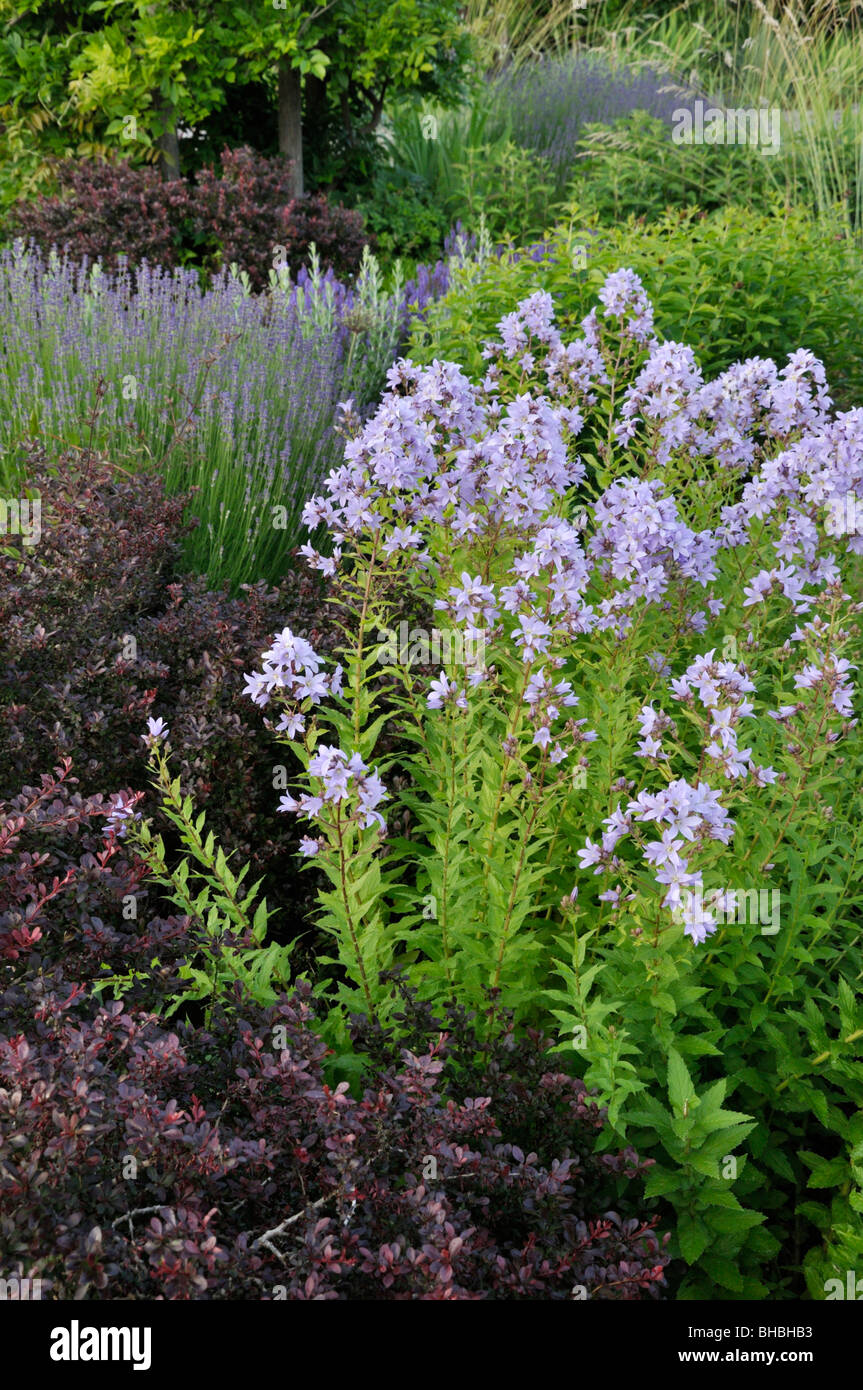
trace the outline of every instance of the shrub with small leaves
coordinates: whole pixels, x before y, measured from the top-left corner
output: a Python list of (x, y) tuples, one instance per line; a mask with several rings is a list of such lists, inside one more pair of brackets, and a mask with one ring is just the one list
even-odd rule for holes
[(55, 194), (40, 194), (31, 201), (18, 203), (10, 216), (11, 231), (25, 240), (33, 240), (42, 251), (67, 251), (76, 262), (101, 260), (105, 268), (115, 268), (121, 254), (133, 266), (143, 260), (169, 268), (180, 263), (184, 227), (189, 224), (193, 202), (187, 182), (180, 180), (162, 182), (156, 169), (132, 167), (123, 162), (83, 161), (70, 160), (60, 164), (57, 175), (61, 190)]
[(50, 774), (42, 774), (39, 786), (26, 786), (10, 801), (0, 801), (0, 968), (3, 987), (50, 972), (60, 962), (78, 983), (95, 980), (106, 967), (125, 975), (132, 965), (147, 964), (147, 972), (128, 973), (128, 986), (145, 979), (149, 992), (171, 979), (171, 963), (186, 949), (187, 922), (182, 917), (148, 918), (144, 867), (135, 855), (128, 854), (112, 830), (133, 813), (137, 798), (129, 792), (83, 797), (75, 788), (77, 782), (67, 758)]
[(365, 245), (371, 242), (370, 236), (366, 234), (362, 214), (341, 204), (330, 204), (324, 194), (318, 193), (293, 200), (285, 208), (282, 221), (287, 264), (295, 274), (306, 261), (311, 245), (315, 245), (323, 268), (331, 268), (340, 277), (353, 276), (359, 268)]
[(189, 264), (211, 271), (234, 264), (247, 273), (252, 290), (265, 290), (273, 267), (284, 263), (295, 275), (307, 259), (311, 242), (316, 244), (322, 266), (344, 276), (354, 274), (359, 267), (364, 246), (368, 241), (361, 212), (329, 203), (322, 192), (294, 200), (290, 160), (277, 156), (270, 158), (245, 147), (223, 151), (218, 169), (209, 165), (198, 172), (195, 182), (183, 179), (162, 182), (156, 170), (129, 166), (125, 162), (67, 161), (58, 167), (59, 192), (17, 204), (10, 218), (11, 234), (34, 242), (45, 254), (55, 247), (75, 262), (101, 260), (105, 269), (116, 269), (119, 257), (133, 267), (143, 261), (166, 268)]
[(248, 273), (253, 288), (259, 290), (266, 287), (278, 244), (284, 242), (283, 230), (284, 210), (292, 196), (291, 162), (284, 158), (267, 158), (247, 148), (223, 151), (220, 172), (208, 166), (199, 172), (195, 188), (195, 234), (203, 256), (214, 266), (229, 266), (235, 263)]
[(160, 481), (150, 476), (129, 476), (106, 461), (65, 455), (56, 471), (48, 471), (41, 448), (33, 446), (25, 464), (31, 487), (42, 499), (40, 544), (28, 547), (13, 537), (0, 558), (0, 619), (5, 635), (0, 692), (0, 783), (12, 787), (32, 778), (34, 769), (70, 757), (84, 795), (146, 787), (146, 762), (141, 734), (153, 709), (172, 727), (183, 791), (193, 796), (225, 848), (252, 862), (253, 878), (267, 873), (270, 904), (290, 909), (282, 920), (286, 933), (295, 934), (305, 912), (308, 878), (299, 879), (290, 848), (298, 837), (286, 818), (272, 816), (272, 794), (285, 770), (242, 696), (242, 672), (251, 668), (258, 647), (272, 628), (290, 620), (328, 650), (336, 637), (320, 620), (320, 580), (288, 570), (278, 589), (256, 584), (235, 598), (209, 590), (202, 578), (180, 572), (185, 497), (166, 498)]
[[(375, 1037), (376, 1058), (361, 1098), (326, 1077), (327, 1049), (314, 1030), (307, 987), (246, 1019), (220, 1013), (207, 1031), (185, 1027), (167, 1034), (154, 1016), (113, 1003), (96, 1009), (58, 975), (47, 984), (34, 979), (0, 995), (5, 1022), (0, 1041), (0, 1250), (4, 1269), (43, 1280), (52, 1297), (126, 1298), (405, 1299), (636, 1298), (660, 1295), (668, 1262), (653, 1219), (630, 1213), (637, 1180), (646, 1167), (634, 1152), (596, 1155), (605, 1119), (580, 1082), (549, 1066), (538, 1036), (516, 1043), (505, 1020), (483, 1050), (464, 1015), (440, 1022), (413, 1009), (414, 1038)], [(509, 1136), (529, 1132), (536, 1146), (527, 1151)]]

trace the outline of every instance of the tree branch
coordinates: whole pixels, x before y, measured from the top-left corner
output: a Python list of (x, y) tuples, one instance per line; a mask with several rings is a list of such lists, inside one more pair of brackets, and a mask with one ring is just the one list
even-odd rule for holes
[(305, 1215), (322, 1207), (333, 1194), (327, 1194), (316, 1201), (309, 1207), (302, 1210), (287, 1218), (276, 1227), (265, 1232), (252, 1243), (252, 1249), (263, 1247), (271, 1251), (283, 1263), (285, 1258), (281, 1253), (271, 1242), (273, 1238), (283, 1233), (289, 1227), (297, 1222)]
[(133, 1209), (119, 1217), (111, 1223), (112, 1229), (114, 1229), (124, 1221), (128, 1221), (130, 1237), (132, 1234), (132, 1221), (135, 1216), (147, 1214), (153, 1214), (165, 1209), (167, 1204), (163, 1202), (156, 1205)]

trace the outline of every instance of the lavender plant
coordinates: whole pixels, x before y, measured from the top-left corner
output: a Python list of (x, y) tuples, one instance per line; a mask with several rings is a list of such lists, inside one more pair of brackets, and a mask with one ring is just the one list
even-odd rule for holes
[(412, 280), (385, 289), (377, 263), (367, 255), (355, 286), (340, 282), (315, 259), (293, 279), (275, 256), (269, 294), (253, 295), (247, 276), (233, 268), (217, 275), (206, 289), (192, 270), (137, 266), (133, 283), (127, 266), (111, 274), (52, 256), (46, 261), (19, 242), (0, 251), (0, 311), (8, 328), (0, 361), (0, 451), (3, 487), (18, 486), (12, 464), (15, 444), (33, 437), (107, 452), (118, 461), (164, 473), (170, 492), (198, 489), (193, 509), (202, 523), (187, 542), (187, 562), (215, 583), (278, 579), (285, 555), (301, 538), (300, 510), (307, 494), (336, 462), (339, 441), (333, 430), (336, 403), (348, 394), (363, 408), (378, 395), (386, 371), (415, 316), (448, 286), (452, 266), (470, 254), (465, 238), (453, 237), (436, 267), (422, 267)]
[(581, 50), (562, 58), (549, 56), (511, 68), (495, 80), (492, 88), (493, 112), (489, 124), (491, 131), (502, 125), (520, 145), (546, 160), (553, 171), (556, 196), (561, 197), (577, 170), (579, 143), (588, 124), (610, 125), (632, 112), (645, 112), (670, 125), (672, 113), (686, 105), (694, 93), (669, 72), (643, 64), (634, 69), (616, 64), (602, 53)]
[[(306, 774), (279, 806), (309, 824), (302, 850), (328, 875), (321, 920), (335, 941), (340, 1005), (386, 1019), (392, 1000), (378, 972), (403, 962), (423, 998), (478, 1005), (487, 990), (525, 1022), (557, 1018), (562, 1040), (608, 1105), (612, 1127), (658, 1157), (650, 1188), (677, 1208), (679, 1253), (695, 1268), (688, 1292), (750, 1297), (783, 1294), (790, 1200), (775, 1217), (777, 1177), (794, 1191), (804, 1182), (805, 1115), (816, 1114), (820, 1142), (838, 1145), (837, 1175), (862, 1135), (859, 899), (847, 860), (857, 855), (854, 801), (842, 795), (841, 752), (856, 724), (851, 705), (860, 605), (847, 590), (863, 549), (863, 410), (834, 414), (822, 364), (801, 349), (784, 366), (754, 358), (706, 382), (690, 348), (656, 340), (652, 308), (635, 273), (625, 268), (608, 276), (576, 339), (561, 339), (549, 295), (539, 290), (504, 317), (484, 352), (486, 375), (475, 385), (453, 363), (394, 364), (379, 410), (366, 422), (344, 411), (345, 460), (303, 511), (309, 528), (329, 531), (331, 554), (304, 546), (306, 560), (329, 576), (348, 614), (341, 662), (332, 671), (287, 629), (279, 635), (247, 687)], [(392, 635), (404, 593), (422, 596), (438, 625), (394, 656)], [(394, 723), (408, 751), (376, 758), (382, 729)], [(431, 684), (418, 673), (424, 642), (444, 654)]]

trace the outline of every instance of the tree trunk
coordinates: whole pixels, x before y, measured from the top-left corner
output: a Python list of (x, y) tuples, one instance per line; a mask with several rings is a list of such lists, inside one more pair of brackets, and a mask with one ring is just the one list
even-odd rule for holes
[(298, 70), (291, 68), (288, 58), (281, 58), (278, 69), (278, 141), (280, 153), (292, 161), (292, 185), (294, 197), (302, 197), (304, 193), (302, 130), (302, 99), (301, 78)]
[(178, 179), (180, 175), (180, 165), (179, 146), (176, 122), (176, 112), (161, 95), (157, 95), (154, 102), (154, 108), (157, 113), (162, 133), (158, 136), (156, 143), (159, 154), (159, 170), (163, 181)]

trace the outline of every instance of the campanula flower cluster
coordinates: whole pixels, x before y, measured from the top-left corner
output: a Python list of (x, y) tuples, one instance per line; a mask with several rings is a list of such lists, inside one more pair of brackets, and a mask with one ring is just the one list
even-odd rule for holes
[[(641, 653), (652, 689), (632, 727), (634, 764), (664, 779), (606, 817), (604, 834), (577, 852), (582, 869), (623, 877), (633, 870), (617, 849), (627, 839), (693, 940), (702, 941), (716, 926), (703, 910), (697, 854), (710, 842), (731, 843), (735, 823), (723, 798), (775, 788), (778, 773), (754, 752), (767, 729), (784, 728), (809, 708), (805, 701), (762, 709), (755, 674), (743, 661), (690, 652), (726, 613), (728, 558), (735, 567), (735, 605), (752, 618), (746, 649), (759, 651), (761, 611), (809, 620), (796, 636), (813, 656), (792, 676), (795, 690), (830, 706), (817, 737), (835, 742), (851, 724), (853, 688), (820, 609), (841, 597), (839, 553), (863, 553), (863, 525), (852, 505), (863, 492), (863, 409), (833, 416), (823, 368), (809, 351), (795, 351), (784, 366), (753, 357), (706, 383), (691, 348), (656, 337), (652, 308), (636, 274), (623, 268), (608, 277), (574, 341), (562, 341), (550, 294), (537, 290), (503, 318), (484, 350), (485, 376), (475, 383), (455, 363), (398, 361), (388, 370), (386, 391), (373, 416), (362, 423), (346, 403), (344, 459), (303, 508), (306, 526), (328, 532), (326, 551), (304, 546), (306, 562), (334, 581), (351, 574), (356, 553), (393, 587), (430, 591), (432, 613), (485, 655), (481, 663), (451, 662), (430, 677), (423, 693), (426, 718), (466, 719), (475, 703), (509, 695), (515, 712), (500, 751), (508, 767), (521, 767), (526, 788), (577, 751), (579, 767), (591, 767), (584, 750), (601, 736), (569, 713), (581, 700), (580, 655), (589, 641), (612, 653), (623, 644), (636, 645), (648, 615), (661, 618), (671, 640), (688, 650), (683, 670), (658, 649)], [(309, 644), (285, 630), (247, 681), (249, 697), (264, 708), (277, 695), (283, 709), (276, 730), (292, 740), (305, 733), (309, 709), (340, 692), (340, 668), (327, 677)], [(314, 821), (348, 800), (365, 826), (380, 822), (384, 785), (353, 749), (326, 746), (306, 767), (314, 788), (281, 805)], [(683, 736), (681, 721), (661, 706), (667, 696), (697, 731), (697, 769), (684, 778), (671, 776)], [(704, 472), (692, 495), (673, 492), (676, 468)], [(637, 895), (617, 884), (600, 894), (618, 912)], [(609, 399), (615, 368), (629, 363), (629, 382)], [(614, 476), (601, 482), (594, 451), (597, 428), (603, 440), (598, 455)], [(645, 838), (652, 821), (661, 836)]]

